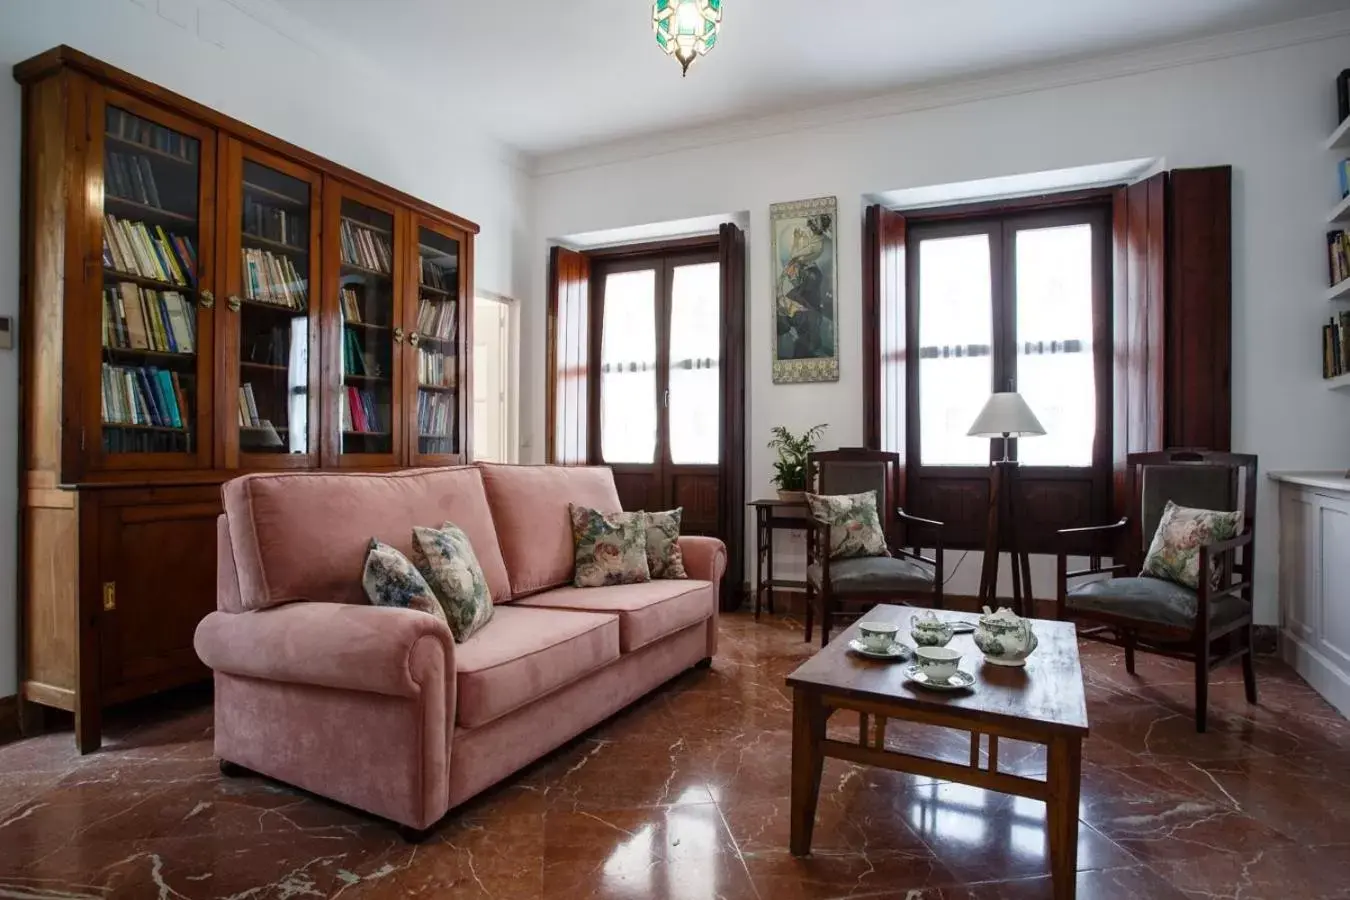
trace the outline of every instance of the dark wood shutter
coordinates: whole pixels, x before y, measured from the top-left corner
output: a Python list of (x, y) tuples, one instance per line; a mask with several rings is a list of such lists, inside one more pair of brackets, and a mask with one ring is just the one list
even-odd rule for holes
[(719, 504), (722, 536), (728, 550), (728, 564), (721, 588), (721, 605), (724, 610), (736, 610), (743, 602), (746, 503), (745, 486), (746, 438), (744, 424), (745, 398), (745, 235), (736, 225), (728, 223), (719, 228), (719, 255), (721, 286), (722, 346), (721, 379), (722, 396), (721, 419), (721, 443), (722, 465)]
[(587, 462), (588, 435), (590, 274), (590, 261), (585, 255), (562, 247), (553, 247), (550, 254), (548, 310), (546, 420), (546, 459), (550, 464), (583, 465)]
[[(902, 480), (905, 449), (906, 331), (906, 256), (907, 222), (902, 214), (875, 205), (867, 208), (864, 224), (864, 295), (865, 439), (867, 447), (900, 453), (902, 457)], [(902, 484), (900, 494), (902, 504), (904, 493)]]
[(1231, 364), (1232, 342), (1231, 303), (1231, 197), (1232, 169), (1227, 166), (1171, 171), (1168, 200), (1168, 290), (1166, 316), (1165, 444), (1169, 447), (1188, 447), (1227, 451), (1231, 449)]
[(1132, 508), (1125, 461), (1129, 453), (1163, 449), (1165, 289), (1166, 285), (1167, 175), (1160, 173), (1144, 181), (1120, 189), (1115, 193), (1113, 216), (1114, 255), (1113, 330), (1114, 354), (1114, 416), (1112, 464), (1113, 512), (1119, 518)]

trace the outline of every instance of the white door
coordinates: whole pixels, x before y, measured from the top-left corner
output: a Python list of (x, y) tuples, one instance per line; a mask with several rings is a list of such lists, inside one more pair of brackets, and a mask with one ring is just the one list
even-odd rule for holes
[(515, 462), (515, 455), (511, 440), (509, 400), (509, 376), (511, 360), (510, 329), (510, 306), (507, 302), (480, 297), (475, 299), (474, 315), (473, 394), (474, 433), (473, 459), (496, 462)]

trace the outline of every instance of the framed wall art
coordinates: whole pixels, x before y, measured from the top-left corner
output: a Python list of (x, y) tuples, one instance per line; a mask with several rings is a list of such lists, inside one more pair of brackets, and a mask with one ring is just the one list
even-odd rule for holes
[(836, 321), (837, 313), (837, 199), (832, 197), (787, 203), (772, 204), (770, 212), (774, 298), (773, 382), (778, 383), (826, 382), (839, 380), (839, 357)]

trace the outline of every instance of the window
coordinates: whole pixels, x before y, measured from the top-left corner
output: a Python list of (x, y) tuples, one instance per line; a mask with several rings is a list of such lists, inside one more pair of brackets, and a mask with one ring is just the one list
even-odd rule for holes
[(1068, 468), (1091, 468), (1107, 449), (1101, 424), (1109, 424), (1109, 392), (1098, 389), (1109, 381), (1109, 359), (1099, 358), (1095, 343), (1106, 335), (1109, 228), (1107, 209), (1098, 206), (917, 224), (909, 229), (912, 318), (911, 342), (916, 345), (917, 408), (910, 411), (911, 448), (922, 467), (982, 466), (1003, 453), (1000, 444), (966, 434), (992, 391), (1018, 390), (1046, 428), (1046, 436), (1014, 441), (1009, 453), (1028, 466)]
[(601, 286), (598, 372), (599, 448), (602, 463), (630, 466), (717, 466), (720, 460), (721, 372), (721, 267), (713, 254), (703, 252), (619, 260), (598, 265), (595, 277)]

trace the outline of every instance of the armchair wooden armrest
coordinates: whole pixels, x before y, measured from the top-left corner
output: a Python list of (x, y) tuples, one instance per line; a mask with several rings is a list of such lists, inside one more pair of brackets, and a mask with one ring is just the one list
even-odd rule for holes
[(942, 585), (944, 578), (944, 549), (942, 531), (944, 523), (940, 521), (919, 517), (908, 513), (902, 508), (897, 508), (896, 513), (900, 521), (932, 533), (933, 556), (927, 557), (920, 554), (921, 546), (916, 542), (911, 541), (911, 550), (896, 548), (892, 551), (895, 555), (923, 562), (933, 566), (935, 571), (937, 606), (941, 607)]
[(1106, 534), (1124, 528), (1128, 525), (1128, 516), (1114, 523), (1106, 525), (1090, 526), (1056, 530), (1056, 534), (1062, 537), (1070, 536), (1085, 535), (1096, 533)]
[[(1119, 563), (1106, 567), (1100, 565), (1100, 555), (1092, 555), (1089, 568), (1070, 572), (1068, 568), (1069, 552), (1061, 547), (1057, 554), (1056, 617), (1062, 620), (1066, 618), (1067, 606), (1068, 581), (1072, 578), (1105, 574), (1113, 576), (1124, 574), (1128, 569), (1128, 564)], [(1109, 534), (1122, 531), (1128, 526), (1129, 520), (1127, 516), (1112, 524), (1061, 529), (1055, 533), (1062, 538), (1067, 538)]]
[[(1200, 545), (1198, 568), (1199, 577), (1196, 625), (1197, 630), (1207, 630), (1209, 621), (1209, 606), (1211, 601), (1230, 595), (1240, 595), (1251, 587), (1250, 579), (1235, 584), (1231, 582), (1237, 550), (1252, 545), (1254, 533), (1248, 530), (1233, 539)], [(1214, 588), (1211, 584), (1209, 574), (1215, 557), (1225, 557), (1219, 588)]]

